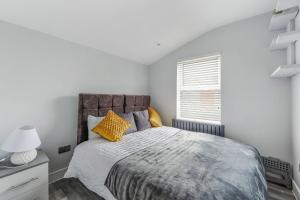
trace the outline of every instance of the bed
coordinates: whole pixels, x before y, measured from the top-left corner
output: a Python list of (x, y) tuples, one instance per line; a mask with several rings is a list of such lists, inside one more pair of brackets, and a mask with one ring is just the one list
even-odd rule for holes
[(249, 199), (262, 200), (268, 199), (264, 170), (258, 151), (253, 147), (239, 143), (229, 139), (203, 133), (192, 132), (170, 127), (151, 128), (126, 135), (118, 142), (110, 142), (100, 137), (91, 140), (87, 139), (87, 124), (86, 120), (88, 115), (104, 116), (109, 109), (119, 113), (145, 110), (150, 104), (150, 97), (135, 95), (108, 95), (80, 94), (79, 98), (77, 146), (64, 178), (76, 177), (88, 188), (107, 200), (156, 199), (190, 199), (221, 200), (236, 199), (245, 200)]

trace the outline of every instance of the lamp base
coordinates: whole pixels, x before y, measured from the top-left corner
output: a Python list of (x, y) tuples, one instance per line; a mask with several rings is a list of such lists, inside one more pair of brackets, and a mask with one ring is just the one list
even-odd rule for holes
[(37, 154), (37, 152), (35, 148), (34, 150), (23, 152), (17, 152), (13, 153), (10, 159), (11, 163), (17, 165), (23, 165), (28, 163), (32, 161), (36, 158)]

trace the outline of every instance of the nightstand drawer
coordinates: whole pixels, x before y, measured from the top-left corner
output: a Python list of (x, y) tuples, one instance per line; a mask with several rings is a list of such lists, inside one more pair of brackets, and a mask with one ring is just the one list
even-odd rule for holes
[(19, 195), (27, 192), (36, 190), (39, 187), (44, 184), (48, 184), (48, 163), (46, 163), (41, 165), (27, 169), (23, 171), (7, 176), (0, 179), (0, 200), (3, 200), (10, 199)]
[(48, 200), (48, 184), (43, 184), (45, 185), (40, 186), (37, 188), (33, 190), (31, 190), (25, 193), (23, 193), (16, 197), (14, 197), (11, 199), (8, 200)]

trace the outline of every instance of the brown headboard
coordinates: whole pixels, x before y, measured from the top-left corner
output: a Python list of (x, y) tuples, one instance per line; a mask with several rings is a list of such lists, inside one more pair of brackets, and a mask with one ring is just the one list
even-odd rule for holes
[(88, 140), (88, 136), (87, 119), (88, 115), (99, 116), (104, 116), (110, 109), (117, 113), (126, 113), (134, 111), (138, 111), (147, 109), (150, 104), (150, 96), (140, 95), (118, 95), (96, 94), (79, 94), (78, 118), (77, 139), (77, 144)]

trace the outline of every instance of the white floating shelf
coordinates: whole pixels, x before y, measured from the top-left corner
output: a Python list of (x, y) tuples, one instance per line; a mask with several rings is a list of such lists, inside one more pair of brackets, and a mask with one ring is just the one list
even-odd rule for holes
[(278, 34), (272, 41), (270, 48), (272, 50), (276, 50), (283, 49), (287, 48), (290, 44), (298, 40), (300, 40), (300, 31), (290, 31), (292, 32), (287, 32)]
[(292, 7), (299, 5), (299, 0), (277, 0), (276, 6), (275, 9), (277, 12), (280, 11), (285, 10)]
[(292, 64), (290, 65), (284, 65), (280, 66), (272, 73), (271, 77), (274, 78), (279, 78), (290, 77), (296, 74), (300, 73), (300, 64)]
[(276, 13), (273, 14), (270, 22), (269, 29), (269, 30), (273, 31), (275, 30), (286, 29), (288, 23), (297, 16), (299, 10), (298, 6), (296, 6), (280, 12)]

